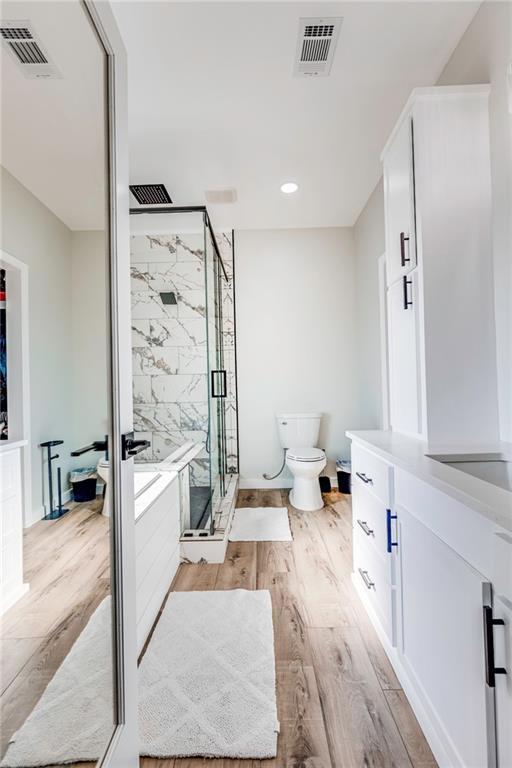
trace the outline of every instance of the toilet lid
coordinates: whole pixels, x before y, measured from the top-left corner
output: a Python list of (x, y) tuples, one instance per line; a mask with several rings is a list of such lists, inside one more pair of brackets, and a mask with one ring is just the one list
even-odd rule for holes
[(301, 447), (297, 448), (291, 448), (287, 450), (287, 457), (293, 460), (310, 462), (315, 461), (319, 461), (325, 458), (325, 453), (322, 449), (311, 447)]

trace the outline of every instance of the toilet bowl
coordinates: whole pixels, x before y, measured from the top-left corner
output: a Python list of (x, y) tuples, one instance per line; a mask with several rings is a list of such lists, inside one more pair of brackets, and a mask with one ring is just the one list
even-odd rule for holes
[(107, 517), (110, 517), (110, 476), (109, 463), (108, 459), (103, 458), (99, 460), (97, 467), (97, 474), (105, 484), (105, 488), (103, 505), (102, 514)]
[(297, 509), (303, 511), (313, 511), (323, 508), (323, 502), (319, 482), (319, 477), (327, 462), (325, 452), (317, 447), (318, 443), (322, 413), (282, 413), (277, 415), (278, 428), (281, 445), (286, 451), (286, 465), (293, 476), (293, 487), (290, 493), (290, 503)]
[(323, 502), (319, 482), (319, 477), (327, 462), (325, 452), (318, 448), (310, 447), (288, 449), (286, 453), (286, 464), (293, 476), (293, 487), (290, 493), (290, 503), (296, 508), (303, 511), (314, 511), (323, 508)]

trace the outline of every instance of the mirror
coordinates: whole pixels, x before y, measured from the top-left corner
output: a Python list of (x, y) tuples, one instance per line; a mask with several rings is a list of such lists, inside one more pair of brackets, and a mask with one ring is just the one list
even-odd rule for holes
[(0, 288), (0, 508), (2, 533), (0, 569), (1, 717), (1, 766), (21, 766), (95, 763), (105, 753), (116, 723), (112, 589), (112, 498), (108, 446), (111, 429), (111, 402), (108, 341), (110, 334), (108, 230), (108, 168), (106, 56), (82, 2), (19, 2), (3, 2), (1, 29), (2, 101)]

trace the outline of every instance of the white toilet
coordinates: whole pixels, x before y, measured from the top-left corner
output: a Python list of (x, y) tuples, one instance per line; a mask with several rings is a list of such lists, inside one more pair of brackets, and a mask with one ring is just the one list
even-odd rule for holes
[(282, 447), (286, 450), (286, 464), (293, 476), (293, 487), (290, 493), (290, 503), (296, 508), (303, 511), (313, 511), (323, 508), (323, 502), (319, 482), (319, 477), (327, 462), (324, 451), (316, 447), (318, 442), (322, 413), (284, 413), (277, 416), (279, 435)]
[(105, 484), (104, 502), (103, 505), (102, 514), (107, 517), (110, 517), (110, 491), (109, 462), (107, 458), (103, 458), (98, 461), (97, 468), (97, 474)]

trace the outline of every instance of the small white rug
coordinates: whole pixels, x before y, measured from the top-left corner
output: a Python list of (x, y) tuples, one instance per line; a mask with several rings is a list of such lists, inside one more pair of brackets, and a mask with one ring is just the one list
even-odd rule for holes
[[(171, 592), (139, 669), (139, 718), (142, 755), (163, 758), (198, 756), (261, 759), (276, 757), (278, 729), (271, 599), (268, 591), (227, 590), (214, 592)], [(100, 605), (45, 691), (32, 713), (14, 736), (1, 766), (5, 768), (27, 768), (96, 759), (102, 754), (111, 731), (108, 715), (112, 712), (109, 634), (110, 603), (107, 599)]]
[(236, 508), (228, 541), (293, 541), (286, 507), (275, 508), (271, 507), (262, 507), (258, 508)]
[(26, 768), (82, 761), (96, 761), (103, 753), (113, 729), (112, 643), (111, 634), (111, 603), (109, 597), (101, 602), (42, 695), (32, 712), (18, 731), (11, 737), (11, 743), (1, 764), (2, 768)]
[(141, 755), (154, 757), (203, 756), (249, 759), (264, 759), (276, 756), (278, 727), (276, 702), (274, 648), (271, 599), (268, 591), (231, 590), (207, 592), (172, 592), (139, 669)]

